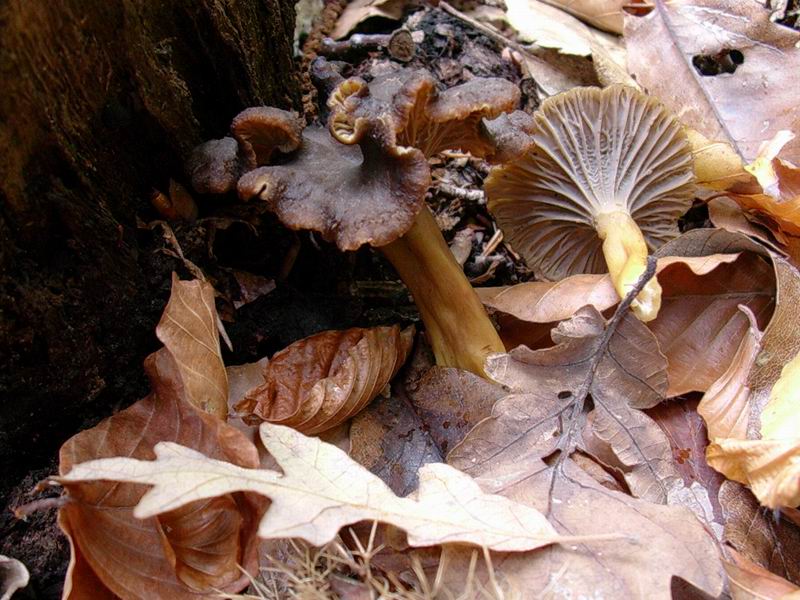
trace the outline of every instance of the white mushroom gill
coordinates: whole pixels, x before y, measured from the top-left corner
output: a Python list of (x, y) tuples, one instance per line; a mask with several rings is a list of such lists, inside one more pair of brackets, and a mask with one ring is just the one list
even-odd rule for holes
[[(632, 288), (646, 268), (647, 253), (678, 234), (677, 220), (691, 205), (694, 175), (690, 147), (680, 124), (657, 101), (623, 85), (606, 88), (578, 88), (546, 100), (534, 117), (534, 149), (511, 163), (495, 168), (485, 183), (490, 209), (514, 248), (522, 254), (539, 279), (557, 280), (576, 273), (595, 273), (608, 271), (621, 298)], [(660, 287), (654, 278), (637, 298), (632, 308), (643, 321), (654, 319), (660, 306)]]

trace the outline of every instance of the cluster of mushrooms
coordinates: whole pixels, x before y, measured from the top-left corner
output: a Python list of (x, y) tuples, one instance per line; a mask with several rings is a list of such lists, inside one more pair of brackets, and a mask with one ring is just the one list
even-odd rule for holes
[[(627, 294), (645, 270), (648, 252), (677, 235), (677, 220), (691, 205), (694, 179), (690, 146), (680, 124), (656, 101), (629, 87), (578, 88), (546, 100), (532, 117), (517, 109), (521, 97), (516, 84), (497, 78), (478, 78), (441, 92), (428, 71), (404, 69), (371, 80), (346, 79), (317, 63), (329, 91), (327, 127), (305, 124), (293, 113), (269, 107), (248, 108), (233, 120), (230, 137), (209, 141), (195, 149), (188, 163), (193, 188), (200, 193), (224, 193), (236, 190), (242, 200), (261, 200), (291, 230), (313, 230), (345, 252), (368, 244), (380, 250), (391, 262), (415, 299), (438, 365), (458, 367), (483, 375), (486, 355), (505, 351), (497, 331), (447, 245), (424, 199), (431, 181), (428, 158), (446, 149), (466, 151), (495, 165), (485, 183), (488, 206), (512, 247), (523, 256), (538, 279), (557, 280), (578, 273), (609, 273), (620, 298)], [(631, 309), (644, 322), (657, 317), (662, 289), (654, 277), (638, 296)]]

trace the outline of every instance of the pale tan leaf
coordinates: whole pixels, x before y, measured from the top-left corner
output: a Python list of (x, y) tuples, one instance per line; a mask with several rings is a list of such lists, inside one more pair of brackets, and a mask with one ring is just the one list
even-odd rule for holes
[(316, 434), (339, 425), (359, 412), (387, 385), (405, 361), (413, 343), (414, 331), (413, 327), (402, 330), (397, 326), (322, 332), (296, 342), (278, 353), (265, 366), (260, 384), (248, 392), (236, 410), (241, 413), (251, 412), (266, 421), (287, 425), (309, 434)]
[(592, 57), (597, 78), (605, 85), (620, 83), (636, 87), (636, 83), (625, 71), (625, 48), (617, 37), (586, 26), (574, 17), (561, 10), (538, 0), (508, 0), (505, 19), (518, 32), (520, 41), (542, 48), (554, 49), (563, 54), (587, 57)]
[[(748, 372), (746, 361), (739, 369), (736, 375), (741, 382), (746, 371), (745, 385), (749, 392), (746, 396), (740, 393), (732, 397), (738, 422), (728, 437), (713, 437), (707, 452), (708, 463), (731, 479), (747, 484), (763, 505), (773, 508), (800, 505), (800, 437), (797, 433), (796, 420), (798, 401), (794, 380), (796, 363), (794, 359), (800, 351), (800, 316), (796, 310), (797, 300), (800, 296), (800, 274), (783, 259), (774, 258), (778, 284), (778, 303), (775, 314), (764, 332), (757, 355)], [(717, 407), (716, 411), (709, 413), (709, 430), (717, 431), (716, 418), (728, 419), (723, 408)], [(744, 355), (756, 351), (745, 346), (739, 351)], [(727, 433), (724, 426), (720, 433)], [(762, 420), (766, 416), (766, 427)]]
[(16, 591), (21, 589), (27, 586), (30, 578), (28, 570), (23, 563), (18, 560), (0, 554), (0, 600), (10, 600)]
[(340, 39), (347, 36), (356, 26), (372, 17), (381, 17), (394, 20), (398, 20), (402, 17), (405, 7), (410, 3), (406, 0), (354, 0), (346, 5), (331, 34), (332, 39)]
[(253, 492), (270, 498), (271, 504), (259, 527), (259, 535), (265, 539), (299, 537), (317, 546), (334, 539), (341, 527), (363, 520), (377, 520), (405, 529), (411, 546), (424, 546), (442, 543), (467, 543), (505, 551), (522, 551), (561, 542), (587, 540), (559, 536), (541, 513), (534, 509), (493, 494), (484, 494), (470, 477), (445, 464), (428, 464), (420, 469), (420, 485), (416, 500), (396, 497), (385, 484), (337, 448), (284, 426), (263, 423), (260, 429), (264, 444), (283, 472), (245, 468), (208, 457), (196, 451), (174, 443), (164, 442), (155, 447), (156, 461), (145, 461), (127, 458), (107, 458), (78, 465), (57, 480), (70, 487), (78, 482), (121, 481), (154, 486), (142, 498), (134, 512), (137, 517), (146, 519), (191, 503), (242, 491)]
[(169, 378), (176, 384), (182, 387), (187, 400), (199, 408), (222, 419), (227, 417), (227, 377), (221, 356), (213, 287), (208, 282), (197, 280), (181, 282), (173, 272), (172, 290), (168, 304), (156, 329), (156, 334), (169, 352), (159, 355), (159, 369), (166, 375), (166, 371), (175, 371)]
[[(533, 456), (507, 460), (492, 460), (482, 452), (480, 443), (464, 451), (465, 462), (453, 462), (454, 466), (465, 468), (471, 464), (471, 456), (483, 466), (476, 474), (480, 485), (488, 492), (501, 494), (544, 511), (548, 509), (548, 493), (552, 490), (550, 514), (558, 530), (566, 532), (600, 534), (623, 534), (626, 539), (599, 546), (553, 546), (522, 554), (492, 553), (493, 575), (510, 597), (531, 598), (616, 598), (658, 600), (671, 600), (671, 585), (674, 577), (680, 578), (715, 598), (723, 589), (724, 577), (716, 542), (688, 510), (682, 507), (653, 504), (604, 488), (569, 461), (564, 462), (563, 474), (553, 477), (552, 469)], [(463, 573), (469, 570), (470, 554), (454, 548), (446, 548), (443, 557), (448, 567), (443, 578), (454, 593), (464, 589)], [(491, 580), (481, 560), (477, 566), (477, 580), (484, 586), (491, 586)], [(464, 442), (465, 446), (471, 443), (471, 433)]]
[(622, 8), (631, 0), (543, 0), (547, 3), (559, 7), (582, 20), (594, 26), (616, 34), (621, 34), (623, 29), (623, 13)]
[[(800, 33), (770, 21), (770, 10), (761, 3), (732, 0), (654, 0), (655, 8), (645, 16), (625, 15), (625, 34), (629, 71), (648, 92), (656, 96), (687, 125), (697, 130), (709, 139), (729, 142), (747, 163), (755, 158), (762, 140), (771, 138), (781, 130), (794, 128), (800, 117), (800, 108), (792, 74), (800, 70)], [(693, 64), (695, 57), (727, 56), (730, 51), (737, 51), (736, 60), (729, 59), (736, 71), (713, 76), (703, 76)], [(794, 140), (786, 150), (786, 159), (796, 163), (800, 162), (800, 140)]]

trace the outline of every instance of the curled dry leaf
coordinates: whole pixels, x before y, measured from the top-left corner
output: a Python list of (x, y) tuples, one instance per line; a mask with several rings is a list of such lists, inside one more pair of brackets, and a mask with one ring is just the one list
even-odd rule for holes
[[(747, 330), (748, 320), (738, 309), (739, 304), (748, 307), (757, 315), (760, 325), (768, 322), (774, 303), (774, 276), (772, 268), (761, 257), (763, 250), (742, 236), (711, 230), (696, 230), (686, 234), (662, 249), (665, 257), (658, 260), (658, 277), (662, 290), (662, 307), (657, 318), (648, 323), (668, 361), (669, 375), (668, 397), (694, 391), (704, 391), (724, 373), (737, 351), (737, 344)], [(600, 275), (578, 275), (554, 283), (540, 282), (525, 283), (510, 287), (479, 290), (486, 307), (500, 315), (501, 334), (509, 348), (523, 343), (535, 346), (544, 345), (543, 334), (559, 321), (568, 318), (584, 303), (604, 312), (617, 304), (617, 297), (609, 277)]]
[(800, 294), (800, 274), (783, 259), (774, 258), (778, 284), (778, 303), (775, 314), (760, 339), (754, 327), (740, 346), (738, 360), (720, 382), (720, 391), (703, 399), (699, 410), (707, 420), (712, 441), (707, 452), (708, 463), (731, 479), (747, 484), (763, 505), (773, 508), (800, 505), (800, 439), (797, 420), (799, 399), (795, 382), (797, 363), (795, 359), (800, 350), (800, 321), (795, 306)]
[(10, 600), (16, 591), (21, 589), (27, 586), (30, 578), (28, 570), (23, 563), (18, 560), (0, 554), (0, 600)]
[(411, 546), (425, 546), (443, 543), (466, 543), (503, 551), (523, 551), (561, 542), (588, 541), (587, 537), (559, 536), (540, 511), (497, 495), (483, 493), (470, 477), (445, 464), (428, 464), (419, 470), (420, 485), (416, 500), (396, 497), (385, 484), (336, 447), (283, 426), (264, 423), (260, 427), (262, 441), (283, 472), (245, 468), (206, 456), (199, 452), (174, 443), (164, 442), (155, 447), (156, 461), (145, 461), (129, 458), (110, 458), (87, 462), (74, 468), (58, 480), (66, 485), (94, 481), (122, 481), (153, 486), (142, 498), (134, 512), (137, 517), (145, 519), (184, 507), (189, 503), (226, 496), (237, 491), (253, 492), (270, 498), (271, 503), (259, 526), (259, 536), (265, 539), (299, 537), (314, 545), (322, 545), (334, 539), (341, 527), (363, 520), (376, 520), (405, 529)]
[[(800, 69), (800, 33), (770, 21), (770, 10), (760, 3), (731, 0), (654, 0), (654, 9), (644, 16), (625, 15), (625, 33), (629, 71), (644, 88), (659, 98), (687, 124), (711, 140), (729, 142), (746, 162), (755, 159), (762, 140), (771, 138), (780, 130), (794, 128), (800, 117), (800, 107), (791, 74)], [(800, 140), (796, 140), (787, 148), (786, 159), (796, 163), (800, 162)], [(721, 73), (715, 76), (702, 74), (703, 62), (712, 67), (719, 65)], [(777, 59), (782, 68), (773, 68)]]
[[(214, 589), (237, 592), (247, 585), (248, 579), (239, 566), (251, 571), (255, 570), (257, 543), (255, 528), (264, 503), (259, 497), (232, 493), (198, 501), (143, 521), (133, 517), (133, 509), (146, 491), (145, 487), (123, 483), (94, 482), (63, 482), (70, 501), (59, 511), (59, 523), (71, 541), (72, 557), (65, 585), (70, 599), (97, 598), (105, 594), (123, 598), (162, 597), (195, 599)], [(60, 450), (60, 473), (69, 473), (77, 463), (120, 456), (151, 460), (155, 443), (167, 440), (189, 446), (216, 458), (229, 460), (245, 468), (259, 465), (255, 447), (233, 428), (215, 416), (198, 410), (208, 389), (219, 390), (227, 396), (227, 381), (216, 342), (216, 318), (210, 284), (174, 281), (173, 292), (158, 333), (169, 345), (147, 358), (145, 365), (154, 390), (149, 396), (67, 441)], [(189, 379), (199, 373), (205, 378), (215, 378), (204, 387)]]
[[(239, 591), (249, 582), (238, 566), (253, 571), (256, 559), (255, 525), (262, 504), (238, 493), (201, 501), (142, 522), (131, 512), (146, 490), (142, 486), (101, 482), (64, 484), (71, 501), (59, 512), (59, 523), (73, 544), (73, 557), (67, 577), (73, 588), (72, 598), (94, 598), (92, 588), (80, 574), (89, 568), (105, 588), (122, 598), (159, 597), (194, 598), (213, 589)], [(61, 473), (68, 473), (74, 464), (99, 457), (128, 456), (151, 458), (153, 445), (162, 440), (176, 440), (245, 466), (258, 465), (256, 450), (237, 432), (217, 419), (201, 413), (178, 398), (165, 399), (151, 395), (92, 429), (82, 432), (67, 442), (61, 449)]]
[[(485, 452), (482, 441), (473, 437), (477, 429), (463, 441), (465, 461), (453, 461), (454, 466), (468, 468), (473, 456), (481, 466), (475, 473), (482, 488), (545, 511), (548, 505), (548, 494), (553, 493), (549, 505), (551, 519), (561, 531), (596, 535), (622, 534), (624, 539), (599, 546), (553, 546), (533, 552), (515, 555), (492, 553), (493, 574), (489, 576), (482, 564), (478, 565), (477, 579), (485, 586), (495, 580), (500, 581), (511, 597), (547, 597), (555, 593), (562, 597), (590, 597), (671, 600), (671, 582), (676, 576), (715, 598), (722, 590), (724, 579), (716, 543), (700, 523), (683, 507), (652, 504), (603, 487), (582, 471), (568, 458), (561, 474), (556, 474), (533, 454), (491, 460)], [(443, 557), (449, 567), (445, 574), (445, 582), (454, 591), (462, 590), (464, 582), (458, 578), (469, 569), (470, 554), (456, 548), (446, 548)], [(474, 438), (478, 444), (470, 447)]]
[(181, 282), (173, 272), (172, 290), (168, 304), (156, 329), (156, 335), (166, 348), (167, 352), (157, 354), (158, 367), (161, 375), (173, 385), (183, 387), (181, 395), (198, 408), (224, 420), (227, 414), (227, 377), (221, 356), (213, 287), (210, 283), (197, 280)]
[(630, 315), (625, 316), (604, 346), (605, 321), (593, 307), (585, 307), (553, 330), (554, 348), (533, 351), (523, 346), (502, 355), (493, 355), (487, 362), (487, 374), (510, 390), (511, 394), (497, 402), (490, 416), (477, 424), (468, 437), (471, 443), (457, 445), (448, 456), (448, 461), (457, 463), (469, 473), (487, 468), (480, 460), (517, 460), (526, 455), (545, 457), (559, 444), (558, 434), (566, 435), (575, 406), (590, 393), (595, 408), (588, 415), (589, 431), (581, 445), (602, 462), (620, 470), (634, 495), (663, 504), (680, 477), (673, 464), (669, 442), (655, 423), (637, 408), (650, 408), (661, 401), (667, 388), (666, 361), (658, 349), (656, 341), (646, 327)]
[(356, 328), (340, 331), (326, 331), (296, 342), (278, 353), (265, 365), (261, 384), (246, 394), (236, 411), (253, 413), (266, 421), (287, 425), (310, 435), (330, 429), (352, 417), (365, 407), (391, 380), (405, 361), (413, 344), (414, 330), (410, 327), (402, 330), (397, 326), (364, 329)]

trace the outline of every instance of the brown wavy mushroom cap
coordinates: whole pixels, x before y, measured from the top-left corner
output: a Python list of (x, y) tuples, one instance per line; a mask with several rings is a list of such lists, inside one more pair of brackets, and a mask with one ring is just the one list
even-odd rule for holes
[(290, 153), (298, 148), (302, 139), (303, 122), (297, 115), (291, 112), (271, 107), (260, 106), (246, 109), (237, 115), (232, 121), (231, 130), (233, 137), (211, 140), (197, 146), (192, 152), (187, 162), (186, 168), (194, 190), (206, 194), (223, 194), (235, 189), (238, 180), (243, 173), (262, 165), (268, 164), (275, 152)]
[(424, 70), (404, 70), (377, 78), (368, 84), (360, 78), (351, 78), (340, 83), (331, 95), (328, 102), (331, 112), (329, 124), (332, 135), (345, 144), (357, 143), (368, 123), (380, 118), (391, 125), (399, 145), (418, 148), (428, 157), (447, 149), (459, 149), (480, 157), (491, 156), (495, 151), (495, 144), (483, 125), (483, 119), (493, 119), (513, 109), (519, 104), (520, 94), (518, 87), (511, 82), (497, 78), (478, 78), (440, 92), (432, 75)]
[(319, 232), (326, 241), (335, 242), (341, 250), (354, 250), (365, 244), (383, 246), (397, 239), (410, 229), (424, 202), (424, 197), (430, 182), (430, 172), (425, 158), (419, 150), (398, 146), (391, 131), (382, 122), (374, 122), (365, 132), (358, 146), (350, 146), (338, 143), (325, 128), (309, 127), (304, 130), (300, 149), (287, 164), (258, 168), (245, 174), (238, 182), (239, 196), (246, 200), (257, 197), (265, 201), (285, 226), (295, 230), (309, 229)]
[(533, 149), (507, 164), (493, 169), (485, 184), (489, 207), (511, 245), (523, 256), (539, 279), (558, 280), (573, 274), (610, 272), (620, 295), (634, 283), (643, 270), (648, 248), (652, 250), (678, 235), (677, 220), (692, 204), (694, 178), (690, 146), (679, 122), (656, 100), (626, 86), (613, 86), (606, 88), (577, 88), (546, 100), (534, 116)]

